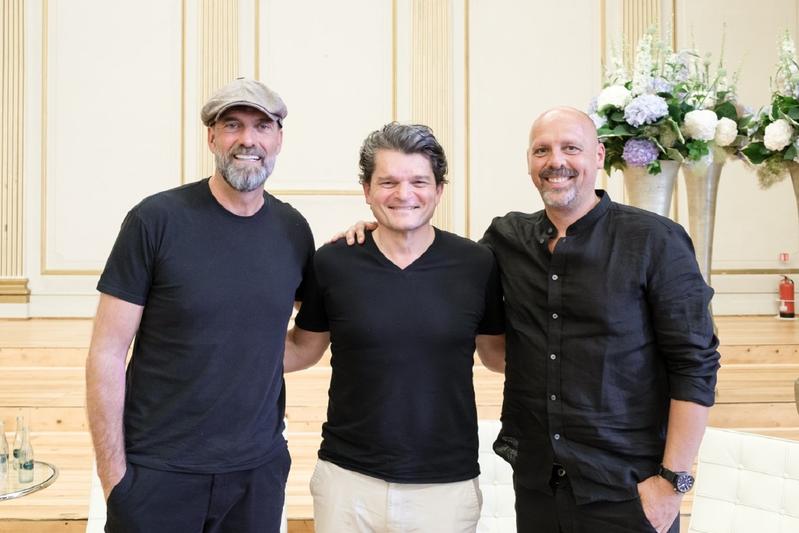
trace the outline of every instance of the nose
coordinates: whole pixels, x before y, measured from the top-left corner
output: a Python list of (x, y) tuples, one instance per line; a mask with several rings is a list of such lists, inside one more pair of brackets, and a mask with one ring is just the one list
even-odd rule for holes
[(551, 150), (548, 160), (548, 166), (555, 168), (559, 168), (563, 166), (565, 161), (565, 157), (561, 150), (556, 148)]
[(255, 142), (254, 129), (250, 127), (243, 127), (239, 136), (239, 144), (245, 147), (250, 147), (254, 146)]
[(402, 181), (398, 185), (396, 191), (396, 195), (398, 198), (403, 200), (410, 197), (411, 190), (411, 186), (408, 182)]

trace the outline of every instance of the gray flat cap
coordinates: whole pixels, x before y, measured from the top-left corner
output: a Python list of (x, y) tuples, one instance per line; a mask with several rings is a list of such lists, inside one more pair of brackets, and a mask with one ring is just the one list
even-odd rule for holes
[(219, 89), (206, 103), (201, 110), (201, 121), (208, 127), (212, 126), (227, 109), (237, 106), (245, 106), (255, 108), (269, 116), (282, 127), (282, 122), (287, 114), (287, 109), (285, 104), (278, 94), (259, 81), (245, 78), (239, 78)]

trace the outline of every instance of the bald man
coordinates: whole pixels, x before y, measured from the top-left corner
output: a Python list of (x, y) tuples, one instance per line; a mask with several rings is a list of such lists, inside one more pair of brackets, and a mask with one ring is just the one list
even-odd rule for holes
[(708, 305), (713, 293), (700, 274), (689, 237), (680, 225), (652, 213), (612, 202), (605, 191), (595, 189), (597, 173), (603, 166), (605, 150), (589, 117), (576, 109), (556, 108), (543, 113), (532, 125), (527, 154), (528, 171), (544, 202), (544, 210), (531, 214), (513, 212), (494, 220), (481, 241), (494, 251), (501, 273), (507, 316), (506, 378), (501, 433), (494, 448), (513, 465), (518, 532), (679, 532), (679, 506), (694, 479), (689, 475), (713, 402), (719, 356)]

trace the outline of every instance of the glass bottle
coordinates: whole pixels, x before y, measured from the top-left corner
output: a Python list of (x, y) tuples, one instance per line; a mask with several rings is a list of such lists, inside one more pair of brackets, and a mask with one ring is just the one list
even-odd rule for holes
[(8, 445), (5, 434), (4, 421), (0, 419), (0, 480), (4, 480), (7, 479), (8, 471), (8, 460), (9, 450)]
[(16, 416), (16, 432), (14, 441), (13, 446), (13, 469), (17, 471), (19, 464), (18, 456), (22, 443), (22, 435), (24, 427), (24, 416)]
[(33, 481), (34, 473), (34, 459), (32, 446), (31, 446), (27, 427), (23, 427), (22, 444), (18, 454), (19, 470), (19, 483), (29, 483)]

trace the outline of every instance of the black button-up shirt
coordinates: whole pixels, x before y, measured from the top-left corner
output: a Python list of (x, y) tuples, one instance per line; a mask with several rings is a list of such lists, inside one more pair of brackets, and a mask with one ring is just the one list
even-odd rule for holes
[(513, 213), (494, 219), (482, 241), (494, 251), (500, 268), (506, 307), (507, 333), (506, 377), (502, 417), (504, 434), (518, 440), (518, 454), (514, 467), (517, 483), (548, 493), (553, 461), (566, 466), (577, 502), (618, 501), (637, 497), (636, 483), (656, 473), (664, 450), (670, 398), (711, 406), (713, 402), (719, 356), (708, 306), (713, 293), (699, 272), (691, 241), (681, 226), (655, 214), (611, 202), (605, 191), (596, 191), (601, 201), (586, 215), (570, 226), (551, 254), (548, 243), (558, 232), (543, 210), (534, 214)]

